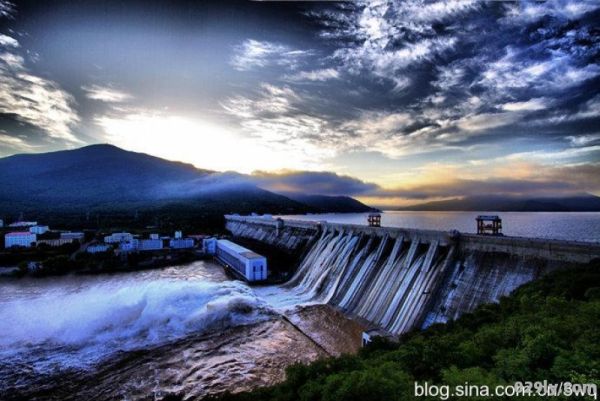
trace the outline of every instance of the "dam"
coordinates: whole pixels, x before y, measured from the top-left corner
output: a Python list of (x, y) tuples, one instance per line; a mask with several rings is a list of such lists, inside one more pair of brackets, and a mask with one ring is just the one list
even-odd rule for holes
[(586, 264), (600, 256), (600, 244), (530, 238), (495, 236), (481, 236), (463, 233), (386, 227), (370, 227), (357, 225), (226, 215), (226, 227), (235, 237), (258, 241), (299, 256), (298, 269), (284, 287), (299, 302), (328, 304), (342, 311), (348, 316), (394, 336), (398, 336), (411, 330), (449, 321), (474, 310), (478, 305), (497, 301), (521, 285), (554, 270), (570, 268)]

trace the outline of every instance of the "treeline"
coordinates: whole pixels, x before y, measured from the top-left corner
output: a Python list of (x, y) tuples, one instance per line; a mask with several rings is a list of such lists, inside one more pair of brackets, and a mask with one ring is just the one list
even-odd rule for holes
[[(528, 381), (587, 383), (600, 383), (600, 262), (595, 262), (583, 268), (553, 273), (520, 288), (497, 304), (484, 305), (454, 322), (433, 326), (424, 331), (415, 331), (404, 336), (399, 344), (376, 341), (357, 355), (321, 360), (308, 365), (296, 365), (288, 368), (286, 381), (278, 385), (236, 395), (226, 394), (208, 398), (224, 401), (328, 401), (441, 399), (438, 397), (414, 397), (414, 382), (454, 386), (468, 384), (493, 386)], [(572, 400), (581, 398), (563, 396), (550, 398), (554, 400)], [(487, 399), (484, 397), (464, 397), (460, 400)], [(522, 399), (551, 399), (526, 397)]]

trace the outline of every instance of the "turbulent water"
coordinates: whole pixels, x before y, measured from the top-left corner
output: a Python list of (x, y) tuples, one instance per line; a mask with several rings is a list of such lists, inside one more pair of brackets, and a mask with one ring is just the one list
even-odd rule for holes
[[(526, 237), (534, 237), (567, 240), (600, 242), (600, 212), (448, 212), (402, 211), (386, 211), (382, 216), (382, 226), (425, 229), (448, 231), (455, 229), (465, 233), (476, 233), (475, 216), (482, 214), (499, 214), (503, 220), (503, 231), (506, 235)], [(326, 221), (334, 223), (357, 224), (366, 225), (367, 214), (361, 213), (350, 213), (348, 214), (323, 214), (282, 216), (282, 217), (297, 220)]]
[[(108, 276), (74, 276), (39, 279), (5, 280), (0, 285), (0, 399), (82, 399), (93, 395), (95, 399), (145, 399), (151, 395), (158, 398), (166, 394), (177, 394), (192, 397), (225, 390), (235, 391), (273, 383), (283, 378), (284, 367), (294, 362), (305, 362), (330, 354), (351, 351), (356, 348), (360, 330), (333, 310), (300, 308), (298, 302), (282, 308), (278, 295), (270, 295), (263, 289), (256, 292), (244, 283), (227, 279), (220, 266), (210, 263), (198, 262), (188, 266)], [(354, 340), (336, 344), (335, 337), (349, 336)], [(310, 322), (316, 320), (329, 323), (319, 330)], [(306, 336), (301, 329), (305, 326), (311, 329), (313, 338)]]

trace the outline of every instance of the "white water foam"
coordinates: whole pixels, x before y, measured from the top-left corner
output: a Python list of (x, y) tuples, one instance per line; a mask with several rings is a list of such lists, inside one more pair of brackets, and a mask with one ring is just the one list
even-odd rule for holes
[(0, 306), (0, 365), (32, 364), (37, 372), (52, 371), (61, 368), (82, 368), (99, 361), (117, 352), (139, 349), (172, 341), (194, 333), (205, 333), (227, 327), (252, 323), (268, 318), (272, 313), (265, 303), (257, 298), (251, 289), (242, 282), (175, 281), (163, 279), (152, 281), (96, 284), (73, 293), (56, 288), (36, 296), (3, 302)]

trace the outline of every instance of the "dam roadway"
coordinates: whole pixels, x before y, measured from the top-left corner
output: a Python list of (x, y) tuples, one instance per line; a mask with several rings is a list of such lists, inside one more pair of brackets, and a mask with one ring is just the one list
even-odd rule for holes
[(348, 315), (395, 336), (411, 330), (454, 319), (484, 303), (496, 302), (519, 286), (554, 270), (570, 268), (586, 264), (600, 256), (600, 244), (529, 238), (497, 236), (483, 236), (453, 232), (384, 227), (373, 227), (323, 222), (299, 221), (226, 215), (226, 227), (234, 236), (259, 241), (300, 257), (298, 269), (284, 287), (301, 302), (326, 303), (338, 308)]

